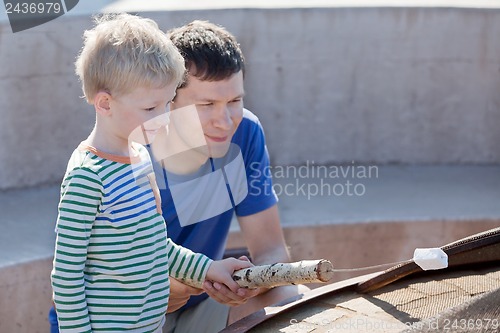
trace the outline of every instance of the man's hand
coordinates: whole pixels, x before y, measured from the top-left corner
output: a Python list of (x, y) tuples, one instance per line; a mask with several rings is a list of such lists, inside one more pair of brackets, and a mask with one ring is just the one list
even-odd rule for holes
[(238, 284), (232, 279), (233, 272), (237, 270), (253, 266), (247, 257), (243, 256), (238, 259), (230, 258), (212, 262), (207, 273), (206, 280), (203, 285), (203, 288), (210, 297), (223, 304), (234, 305), (242, 304), (250, 297), (258, 293), (244, 288), (240, 288)]
[[(209, 281), (208, 280), (204, 282), (203, 287), (204, 291), (212, 298), (221, 304), (225, 304), (231, 306), (235, 306), (243, 304), (247, 302), (247, 300), (263, 292), (263, 290), (259, 289), (254, 289), (238, 288), (235, 293), (225, 285), (221, 283)], [(241, 257), (237, 259), (250, 262), (246, 256), (241, 256)]]
[(171, 313), (176, 311), (187, 303), (191, 295), (198, 295), (203, 293), (203, 289), (200, 289), (189, 286), (171, 277), (170, 278), (170, 294), (167, 313)]
[(205, 281), (203, 285), (204, 291), (212, 298), (221, 304), (225, 304), (231, 306), (237, 306), (246, 303), (250, 298), (254, 297), (263, 292), (260, 288), (258, 289), (250, 289), (242, 288), (238, 289), (237, 293), (232, 292), (229, 288), (217, 282), (213, 283), (209, 281)]

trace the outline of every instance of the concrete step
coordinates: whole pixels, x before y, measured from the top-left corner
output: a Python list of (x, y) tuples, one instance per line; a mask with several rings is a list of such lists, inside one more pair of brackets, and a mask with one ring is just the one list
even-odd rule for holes
[[(369, 166), (328, 166), (326, 170), (317, 165), (309, 164), (309, 168), (287, 166), (287, 171), (281, 172), (278, 167), (274, 168), (274, 188), (280, 199), (279, 206), (283, 227), (300, 227), (320, 225), (386, 222), (453, 220), (479, 220), (500, 218), (500, 166), (372, 166), (371, 176), (365, 171), (366, 178), (363, 178), (362, 168), (368, 170)], [(59, 193), (59, 185), (4, 191), (0, 192), (0, 204), (2, 233), (0, 233), (0, 268), (6, 266), (48, 257), (52, 255), (55, 237), (54, 231)], [(347, 177), (342, 177), (340, 168), (344, 168)], [(237, 232), (238, 228), (234, 223), (232, 230)], [(355, 170), (354, 178), (350, 170)]]

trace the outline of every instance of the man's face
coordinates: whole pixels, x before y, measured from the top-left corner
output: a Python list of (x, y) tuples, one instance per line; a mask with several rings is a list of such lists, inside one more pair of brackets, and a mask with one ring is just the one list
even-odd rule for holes
[(243, 79), (243, 75), (241, 71), (227, 79), (219, 81), (202, 81), (193, 76), (189, 75), (187, 79), (187, 86), (178, 89), (175, 99), (170, 109), (174, 112), (176, 110), (193, 104), (196, 108), (208, 149), (208, 151), (202, 149), (199, 151), (213, 158), (223, 157), (227, 153), (232, 137), (243, 118), (243, 98), (244, 94)]

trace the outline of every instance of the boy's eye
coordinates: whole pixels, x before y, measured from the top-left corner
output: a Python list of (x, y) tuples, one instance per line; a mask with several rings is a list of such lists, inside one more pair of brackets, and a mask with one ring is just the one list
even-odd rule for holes
[[(158, 108), (160, 108), (160, 106), (154, 106), (156, 107), (152, 107), (144, 109), (146, 111), (151, 112), (157, 109)], [(168, 111), (170, 107), (170, 105), (172, 102), (173, 101), (168, 101), (165, 105), (164, 109), (165, 108)]]
[(237, 99), (230, 101), (230, 103), (238, 103), (242, 101), (242, 99)]

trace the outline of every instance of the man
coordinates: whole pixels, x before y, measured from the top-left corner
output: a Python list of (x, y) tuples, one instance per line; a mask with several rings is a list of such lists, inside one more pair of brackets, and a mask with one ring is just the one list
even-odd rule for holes
[[(178, 88), (172, 104), (168, 132), (158, 134), (151, 148), (156, 163), (155, 167), (156, 177), (160, 187), (163, 215), (166, 221), (169, 235), (175, 243), (216, 260), (222, 257), (233, 214), (235, 213), (246, 242), (252, 262), (256, 265), (290, 261), (280, 224), (276, 196), (273, 190), (269, 167), (269, 160), (263, 130), (257, 117), (243, 107), (245, 61), (238, 44), (233, 36), (223, 28), (207, 22), (195, 21), (182, 27), (169, 31), (168, 35), (184, 58), (187, 71), (185, 82)], [(175, 312), (192, 295), (199, 295), (203, 290), (190, 288), (173, 279), (171, 284), (170, 305), (167, 320), (169, 332), (216, 332), (237, 320), (266, 306), (305, 291), (306, 287), (288, 286), (271, 289), (243, 290), (235, 294), (221, 284), (206, 282), (203, 287), (206, 294), (191, 297), (187, 305)]]

